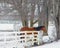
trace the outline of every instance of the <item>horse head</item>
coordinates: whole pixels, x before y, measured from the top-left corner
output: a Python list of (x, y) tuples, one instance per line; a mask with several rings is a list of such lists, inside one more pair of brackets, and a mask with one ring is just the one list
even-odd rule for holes
[(45, 26), (40, 26), (38, 27), (34, 27), (34, 29), (38, 31), (41, 30), (44, 32), (48, 32), (47, 31)]

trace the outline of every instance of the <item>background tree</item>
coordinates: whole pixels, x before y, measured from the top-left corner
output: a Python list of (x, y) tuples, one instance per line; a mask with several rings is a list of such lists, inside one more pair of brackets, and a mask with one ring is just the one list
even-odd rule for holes
[[(22, 22), (23, 26), (28, 26), (29, 23), (27, 22), (30, 21), (30, 27), (33, 27), (34, 24), (38, 22), (38, 26), (45, 25), (46, 23), (46, 21), (47, 17), (45, 11), (46, 13), (46, 8), (44, 4), (45, 4), (44, 0), (33, 0), (35, 1), (29, 0), (23, 0), (25, 1), (22, 0), (22, 9), (21, 13), (22, 11), (21, 15), (22, 13), (21, 19), (22, 17)], [(37, 9), (38, 15), (36, 17), (34, 13), (35, 11), (35, 7), (37, 4), (38, 11)], [(27, 5), (28, 7), (30, 2), (30, 8), (28, 9)], [(28, 10), (30, 13), (30, 15), (28, 15)], [(23, 4), (24, 4), (24, 5), (23, 6)], [(24, 12), (24, 10), (25, 10), (25, 11)], [(42, 10), (42, 11), (41, 12), (41, 10)], [(24, 16), (24, 14), (25, 14), (25, 15)], [(35, 18), (35, 19), (34, 20), (34, 18)], [(36, 20), (36, 18), (37, 18), (37, 19)]]

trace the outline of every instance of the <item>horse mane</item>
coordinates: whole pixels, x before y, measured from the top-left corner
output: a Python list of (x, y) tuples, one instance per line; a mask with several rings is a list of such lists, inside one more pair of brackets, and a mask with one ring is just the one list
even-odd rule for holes
[(39, 27), (35, 27), (33, 28), (37, 31), (42, 30), (43, 27), (46, 27), (44, 26), (37, 26)]

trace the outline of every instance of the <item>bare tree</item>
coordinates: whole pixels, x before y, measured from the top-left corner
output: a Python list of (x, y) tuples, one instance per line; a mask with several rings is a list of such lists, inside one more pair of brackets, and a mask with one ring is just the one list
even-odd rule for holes
[[(50, 0), (49, 3), (50, 6), (47, 7), (49, 7), (49, 11), (48, 22), (51, 21), (51, 22), (54, 21), (55, 23), (56, 28), (57, 32), (57, 34), (59, 34), (58, 31), (59, 33), (58, 28), (58, 23), (59, 25), (58, 20), (59, 22), (58, 18), (59, 14), (58, 16), (59, 13), (58, 9), (59, 11), (59, 3), (55, 1), (57, 0)], [(58, 35), (57, 36), (58, 38)]]
[[(29, 23), (27, 22), (30, 21), (30, 27), (33, 27), (34, 24), (38, 22), (39, 27), (40, 26), (43, 25), (47, 26), (47, 21), (46, 20), (47, 18), (46, 13), (47, 15), (46, 10), (46, 1), (48, 0), (43, 1), (45, 0), (32, 0), (34, 1), (30, 0), (20, 0), (18, 1), (20, 2), (14, 1), (13, 5), (14, 4), (16, 8), (19, 12), (21, 17), (22, 25), (24, 26), (28, 26)], [(37, 19), (33, 19), (36, 18), (34, 14), (35, 10), (35, 6), (37, 3), (38, 8), (37, 6), (38, 10), (38, 14)], [(29, 2), (31, 4), (30, 9), (31, 15), (28, 15), (28, 10)], [(29, 18), (30, 16), (30, 20)], [(45, 5), (44, 6), (44, 4), (45, 4)], [(41, 9), (40, 10), (40, 8), (41, 8)]]
[[(24, 4), (24, 5), (22, 5), (22, 11), (21, 12), (22, 12), (22, 16), (21, 17), (22, 17), (22, 24), (23, 24), (23, 26), (28, 26), (28, 20), (30, 20), (30, 27), (33, 27), (34, 24), (38, 22), (38, 24), (40, 27), (41, 25), (46, 25), (47, 26), (46, 24), (47, 24), (46, 19), (47, 19), (45, 11), (46, 12), (46, 8), (45, 5), (42, 4), (46, 4), (44, 0), (43, 1), (42, 0), (34, 0), (33, 2), (32, 0), (29, 0), (31, 4), (31, 6), (30, 6), (31, 8), (30, 9), (31, 9), (30, 11), (31, 11), (30, 19), (27, 19), (28, 18), (28, 15), (27, 14), (29, 13), (27, 12), (27, 0), (24, 0), (24, 3), (23, 3), (23, 0), (22, 0), (22, 4)], [(34, 20), (35, 17), (34, 12), (35, 12), (35, 6), (36, 4), (39, 6), (37, 7), (38, 8), (38, 16), (37, 16), (37, 20)], [(40, 10), (41, 7), (42, 9)], [(26, 11), (24, 12), (24, 10)], [(41, 10), (43, 10), (41, 11)], [(25, 14), (25, 15), (24, 15)]]

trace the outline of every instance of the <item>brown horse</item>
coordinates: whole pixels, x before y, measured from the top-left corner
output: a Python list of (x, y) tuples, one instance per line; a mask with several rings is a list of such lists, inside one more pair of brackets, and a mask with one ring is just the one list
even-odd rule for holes
[(19, 30), (22, 31), (38, 31), (42, 30), (43, 32), (47, 32), (46, 28), (44, 27), (46, 26), (41, 26), (37, 27), (33, 27), (31, 28), (27, 27), (23, 27)]

